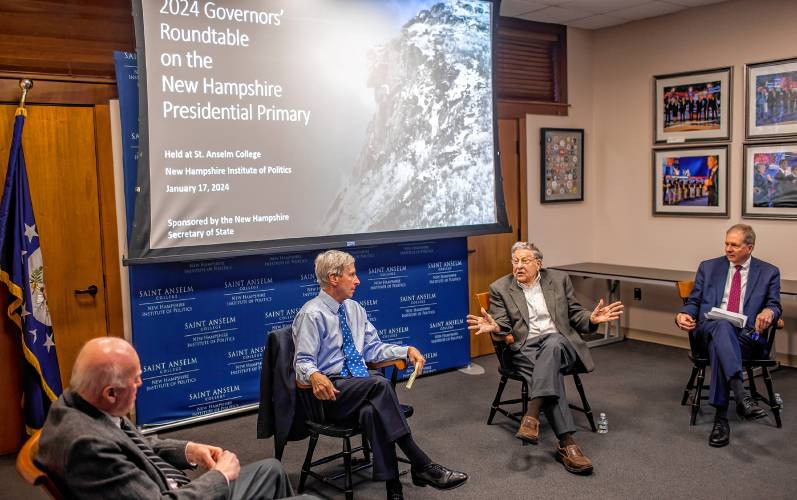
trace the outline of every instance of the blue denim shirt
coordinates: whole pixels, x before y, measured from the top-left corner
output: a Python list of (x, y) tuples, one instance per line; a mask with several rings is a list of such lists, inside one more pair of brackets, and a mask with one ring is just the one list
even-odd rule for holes
[[(309, 377), (318, 370), (328, 376), (339, 374), (344, 365), (345, 359), (342, 349), (343, 342), (338, 315), (339, 303), (322, 289), (318, 296), (305, 303), (293, 321), (293, 337), (296, 350), (294, 362), (297, 380), (304, 384), (309, 384)], [(368, 321), (365, 309), (354, 300), (346, 299), (344, 304), (348, 321), (356, 348), (362, 355), (366, 362), (378, 362), (390, 359), (406, 359), (408, 347), (385, 343), (380, 340), (376, 328)]]

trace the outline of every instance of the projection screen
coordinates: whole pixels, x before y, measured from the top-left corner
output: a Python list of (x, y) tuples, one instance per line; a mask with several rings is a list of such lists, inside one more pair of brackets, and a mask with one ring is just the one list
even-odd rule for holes
[(503, 200), (498, 154), (493, 79), (493, 44), (498, 2), (466, 0), (134, 0), (140, 84), (140, 145), (134, 221), (127, 263), (196, 259), (504, 232), (509, 230)]

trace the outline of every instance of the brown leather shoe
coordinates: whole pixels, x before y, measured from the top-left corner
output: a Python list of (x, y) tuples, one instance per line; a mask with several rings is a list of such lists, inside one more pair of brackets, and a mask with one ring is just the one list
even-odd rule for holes
[(576, 474), (590, 474), (593, 470), (593, 466), (591, 460), (585, 456), (579, 446), (575, 444), (565, 446), (564, 449), (557, 444), (557, 459), (563, 464), (567, 471)]
[(540, 423), (538, 419), (530, 416), (524, 416), (521, 421), (521, 424), (516, 435), (517, 438), (529, 443), (536, 444), (538, 443), (539, 435), (539, 429)]

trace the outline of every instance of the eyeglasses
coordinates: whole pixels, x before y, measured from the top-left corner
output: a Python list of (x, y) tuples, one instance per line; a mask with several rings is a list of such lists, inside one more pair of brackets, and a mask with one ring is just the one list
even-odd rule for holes
[(528, 266), (539, 259), (534, 258), (530, 258), (516, 259), (512, 258), (511, 261), (512, 265), (516, 267), (520, 265), (524, 266)]

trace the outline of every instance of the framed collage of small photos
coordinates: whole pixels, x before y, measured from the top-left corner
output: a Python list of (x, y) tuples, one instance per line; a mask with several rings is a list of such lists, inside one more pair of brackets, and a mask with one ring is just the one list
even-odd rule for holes
[(584, 197), (584, 129), (541, 128), (541, 203), (549, 203), (583, 201)]

